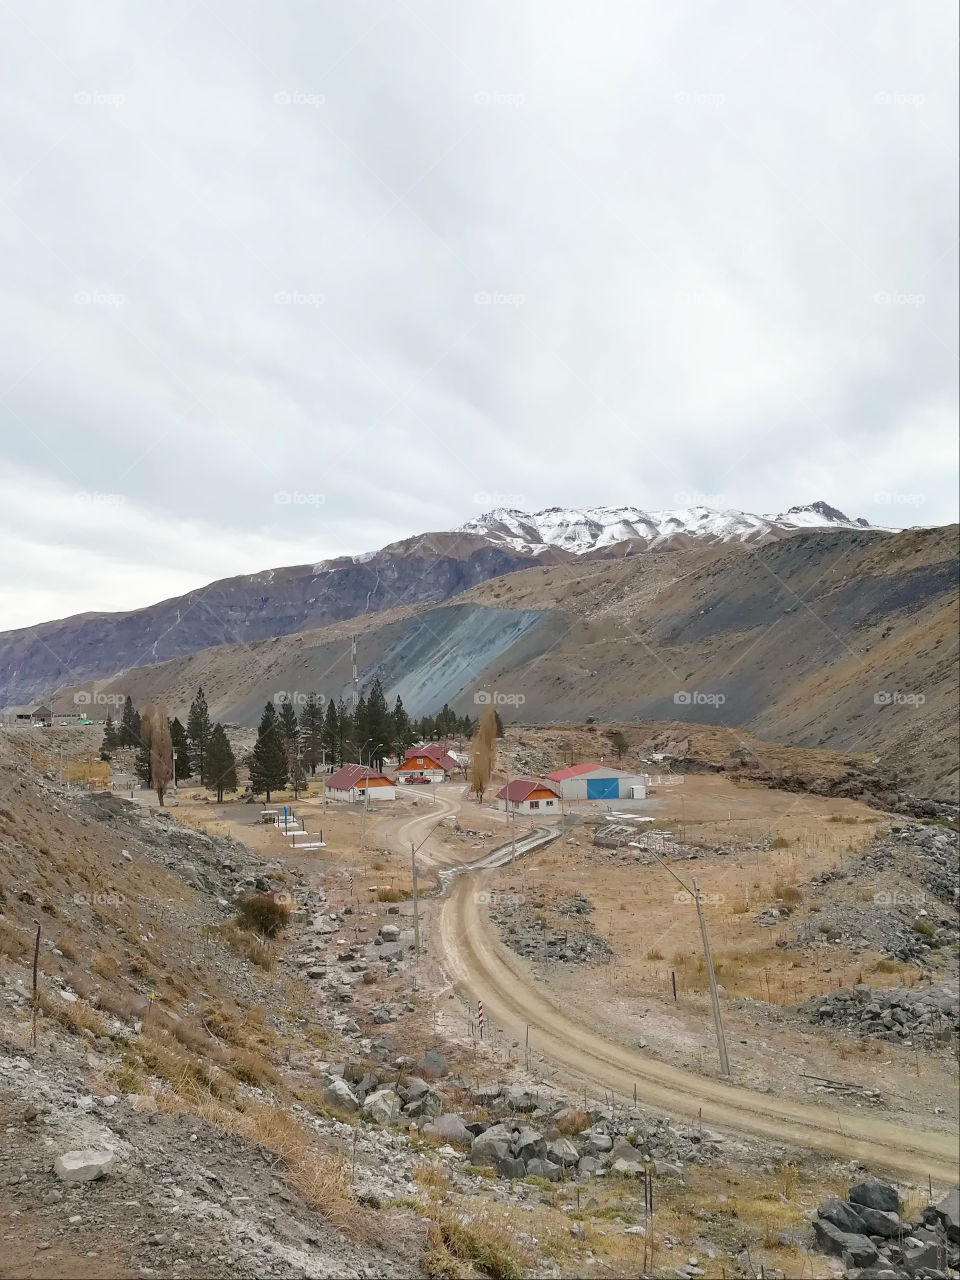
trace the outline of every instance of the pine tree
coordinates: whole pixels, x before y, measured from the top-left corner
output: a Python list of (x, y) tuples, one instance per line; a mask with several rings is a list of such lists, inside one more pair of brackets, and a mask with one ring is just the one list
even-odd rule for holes
[(322, 702), (315, 693), (310, 693), (300, 717), (300, 739), (302, 746), (302, 755), (304, 766), (310, 769), (311, 775), (315, 775), (317, 764), (321, 761), (324, 744), (324, 712)]
[(138, 748), (136, 754), (134, 768), (144, 787), (149, 789), (151, 785), (151, 756), (149, 743), (141, 743)]
[(127, 696), (124, 703), (119, 731), (119, 740), (118, 745), (122, 748), (134, 747), (139, 745), (139, 731), (138, 718), (130, 695)]
[(331, 764), (336, 764), (339, 758), (338, 752), (339, 740), (339, 717), (336, 704), (331, 700), (327, 705), (323, 721), (322, 738), (321, 742), (322, 750)]
[(340, 698), (337, 704), (337, 735), (336, 754), (338, 767), (343, 765), (346, 759), (348, 746), (354, 735), (354, 717), (344, 700)]
[(494, 715), (496, 730), (496, 738), (504, 738), (504, 725), (498, 712), (494, 711)]
[(201, 685), (189, 709), (186, 731), (192, 748), (193, 762), (201, 783), (206, 783), (205, 756), (211, 730), (211, 722), (205, 696)]
[(170, 734), (174, 752), (175, 784), (189, 777), (191, 773), (191, 755), (189, 742), (186, 729), (176, 716), (170, 723)]
[(400, 696), (398, 694), (392, 715), (392, 742), (396, 755), (398, 763), (402, 762), (407, 748), (414, 740), (412, 725), (404, 707)]
[(288, 763), (285, 743), (274, 704), (268, 701), (264, 709), (258, 729), (258, 735), (250, 760), (250, 780), (255, 793), (265, 792), (266, 802), (270, 801), (271, 792), (285, 787), (288, 779)]
[(108, 711), (104, 734), (100, 749), (100, 759), (108, 762), (111, 758), (111, 754), (116, 748), (118, 744), (118, 736), (113, 723), (111, 714)]
[(372, 684), (366, 706), (367, 736), (370, 740), (370, 762), (376, 764), (377, 769), (382, 771), (385, 757), (389, 750), (391, 733), (390, 716), (381, 679), (377, 675)]
[(365, 695), (361, 693), (354, 709), (351, 742), (351, 756), (359, 762), (361, 752), (368, 744), (369, 739), (367, 705)]
[(293, 704), (288, 700), (284, 700), (280, 705), (279, 720), (281, 731), (286, 743), (296, 748), (299, 743), (299, 727), (295, 710)]
[(211, 731), (207, 747), (206, 765), (207, 773), (207, 788), (217, 793), (217, 802), (222, 803), (224, 790), (235, 791), (238, 787), (235, 757), (222, 724), (217, 723)]

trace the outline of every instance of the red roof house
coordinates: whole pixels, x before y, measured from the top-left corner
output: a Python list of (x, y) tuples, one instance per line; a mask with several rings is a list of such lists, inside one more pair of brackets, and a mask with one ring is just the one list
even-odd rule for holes
[(395, 799), (395, 790), (392, 780), (385, 775), (371, 768), (357, 764), (347, 764), (326, 778), (324, 789), (326, 794), (335, 799), (344, 799), (354, 801), (365, 798), (368, 788), (371, 799)]
[(434, 743), (421, 747), (412, 747), (407, 749), (404, 761), (396, 771), (397, 778), (405, 780), (410, 776), (427, 776), (432, 780), (441, 781), (458, 771), (459, 765), (446, 751), (441, 744)]
[(503, 810), (515, 810), (521, 812), (560, 812), (559, 791), (547, 781), (519, 778), (511, 781), (497, 793), (498, 807)]

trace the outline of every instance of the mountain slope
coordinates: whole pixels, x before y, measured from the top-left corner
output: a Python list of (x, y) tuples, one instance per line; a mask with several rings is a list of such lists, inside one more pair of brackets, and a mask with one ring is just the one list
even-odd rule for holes
[(223, 644), (249, 643), (396, 607), (442, 601), (476, 584), (515, 571), (530, 563), (556, 565), (576, 556), (633, 555), (648, 548), (663, 551), (717, 544), (759, 544), (822, 526), (858, 528), (859, 524), (821, 502), (770, 518), (700, 507), (674, 512), (645, 513), (636, 508), (595, 508), (574, 512), (553, 509), (528, 516), (518, 512), (492, 512), (452, 532), (429, 533), (399, 541), (372, 553), (225, 579), (146, 608), (115, 614), (89, 613), (0, 634), (0, 707), (33, 703), (64, 682), (73, 683)]
[[(361, 683), (380, 675), (391, 698), (399, 691), (413, 714), (435, 711), (443, 702), (476, 715), (476, 693), (493, 695), (505, 719), (531, 723), (597, 719), (683, 721), (726, 726), (732, 750), (742, 726), (769, 740), (879, 754), (919, 793), (952, 800), (956, 797), (957, 642), (956, 529), (907, 531), (882, 538), (867, 530), (828, 529), (754, 548), (738, 544), (606, 560), (585, 557), (529, 568), (478, 585), (443, 605), (401, 609), (363, 619), (357, 648)], [(131, 692), (137, 702), (162, 693), (171, 714), (184, 712), (199, 682), (203, 684), (215, 716), (252, 725), (265, 701), (281, 692), (339, 697), (351, 690), (350, 633), (359, 626), (347, 622), (247, 646), (226, 646), (156, 666), (120, 673), (101, 687), (110, 694)]]

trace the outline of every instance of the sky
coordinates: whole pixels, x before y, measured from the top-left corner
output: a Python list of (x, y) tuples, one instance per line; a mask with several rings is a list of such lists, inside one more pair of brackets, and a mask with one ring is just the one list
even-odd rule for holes
[(633, 504), (652, 511), (695, 503), (771, 514), (818, 498), (882, 525), (940, 524), (957, 519), (956, 5), (951, 0), (788, 3), (783, 0), (604, 0), (591, 4), (522, 0), (472, 6), (441, 0), (83, 0), (6, 0), (0, 12), (0, 538), (0, 630), (85, 611), (138, 607), (225, 576), (370, 550), (417, 532), (452, 528), (490, 508)]

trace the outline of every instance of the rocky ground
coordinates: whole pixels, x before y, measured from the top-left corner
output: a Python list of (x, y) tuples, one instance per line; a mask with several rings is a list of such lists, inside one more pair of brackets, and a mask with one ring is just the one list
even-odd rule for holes
[[(428, 1029), (433, 993), (417, 960), (408, 903), (369, 903), (365, 886), (348, 893), (348, 869), (259, 854), (239, 840), (208, 834), (109, 794), (70, 795), (0, 760), (0, 1123), (0, 1215), (5, 1224), (2, 1274), (16, 1276), (451, 1276), (700, 1275), (817, 1274), (848, 1265), (818, 1252), (814, 1206), (840, 1177), (856, 1182), (857, 1166), (806, 1162), (800, 1191), (786, 1177), (796, 1153), (679, 1123), (620, 1100), (575, 1096), (513, 1052)], [(512, 894), (490, 904), (504, 931), (558, 965), (602, 964), (610, 949), (589, 927), (594, 904), (580, 891), (550, 899)], [(274, 939), (257, 940), (236, 926), (238, 904), (253, 891), (290, 909), (287, 925)], [(36, 1046), (31, 1042), (31, 960), (35, 918), (41, 922), (40, 1011)], [(643, 1226), (644, 1187), (655, 1189), (658, 1225)], [(909, 1260), (884, 1245), (894, 1269)], [(649, 1268), (634, 1251), (651, 1248)]]
[(586, 927), (585, 920), (593, 908), (584, 894), (554, 903), (550, 912), (546, 910), (548, 904), (541, 898), (507, 894), (496, 897), (490, 908), (490, 918), (498, 927), (505, 943), (521, 957), (546, 963), (577, 964), (608, 963), (614, 952), (605, 939)]

